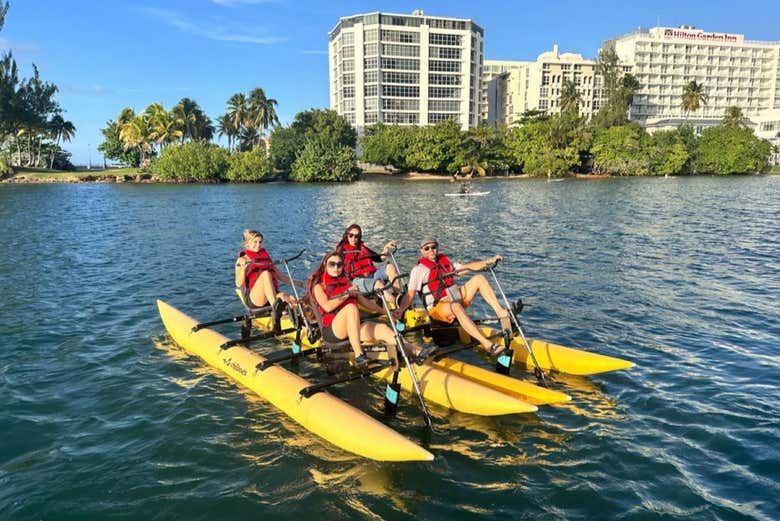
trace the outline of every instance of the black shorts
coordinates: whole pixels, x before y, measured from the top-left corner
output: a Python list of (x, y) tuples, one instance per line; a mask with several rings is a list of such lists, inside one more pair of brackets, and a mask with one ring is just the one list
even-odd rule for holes
[(333, 344), (341, 342), (345, 340), (337, 337), (333, 332), (332, 326), (326, 326), (322, 332), (322, 338), (325, 343)]

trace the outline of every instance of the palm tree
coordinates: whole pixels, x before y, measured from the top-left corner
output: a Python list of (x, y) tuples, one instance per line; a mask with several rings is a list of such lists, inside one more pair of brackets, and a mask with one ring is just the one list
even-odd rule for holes
[(182, 121), (182, 132), (181, 140), (183, 143), (186, 139), (193, 140), (211, 140), (214, 133), (214, 127), (211, 121), (208, 117), (194, 100), (184, 97), (173, 108), (171, 112), (175, 114), (177, 118)]
[(120, 134), (120, 138), (123, 142), (126, 149), (138, 148), (140, 153), (140, 163), (143, 167), (146, 159), (146, 153), (151, 150), (152, 142), (151, 134), (152, 130), (148, 119), (141, 115), (134, 118), (121, 127)]
[(49, 128), (50, 134), (55, 140), (55, 146), (50, 159), (50, 169), (53, 168), (54, 159), (59, 148), (60, 141), (69, 142), (75, 136), (76, 129), (72, 122), (64, 120), (58, 113), (57, 115), (53, 116), (49, 122)]
[(683, 89), (681, 107), (686, 113), (686, 121), (690, 113), (698, 110), (702, 105), (706, 105), (709, 96), (704, 91), (704, 85), (693, 80), (691, 80)]
[(261, 136), (256, 128), (252, 127), (245, 127), (240, 130), (238, 137), (238, 150), (243, 151), (247, 151), (252, 150), (253, 146), (258, 143)]
[(247, 97), (242, 93), (236, 93), (227, 100), (227, 111), (226, 115), (230, 118), (233, 127), (239, 131), (245, 127), (247, 123), (249, 114), (249, 107)]
[(147, 108), (144, 114), (149, 123), (151, 131), (149, 135), (150, 139), (159, 145), (161, 149), (175, 140), (180, 139), (183, 134), (182, 128), (183, 122), (171, 112), (167, 112), (162, 105), (158, 103), (154, 103)]
[(234, 126), (232, 121), (228, 114), (224, 114), (217, 119), (218, 125), (217, 129), (220, 137), (222, 136), (226, 136), (228, 141), (228, 151), (231, 152), (233, 140), (238, 134), (238, 129)]
[(578, 91), (576, 86), (573, 81), (567, 80), (562, 81), (561, 93), (559, 99), (559, 105), (562, 113), (571, 111), (578, 114), (579, 107), (582, 101), (581, 95)]
[(722, 122), (724, 126), (737, 128), (745, 126), (744, 121), (744, 115), (742, 111), (739, 107), (735, 106), (731, 106), (726, 109)]
[(259, 138), (269, 127), (280, 124), (276, 110), (278, 103), (275, 99), (267, 98), (262, 88), (259, 87), (252, 90), (249, 95), (249, 125), (258, 130), (258, 145), (259, 143)]

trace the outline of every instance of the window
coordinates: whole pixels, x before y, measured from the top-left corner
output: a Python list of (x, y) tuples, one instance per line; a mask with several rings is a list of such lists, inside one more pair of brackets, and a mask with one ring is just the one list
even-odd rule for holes
[(404, 45), (392, 44), (382, 44), (382, 54), (391, 56), (414, 57), (419, 57), (419, 46)]
[(452, 120), (457, 122), (459, 118), (459, 114), (443, 113), (428, 113), (428, 124), (434, 124), (445, 121)]
[(364, 58), (364, 69), (368, 70), (371, 69), (376, 69), (378, 65), (378, 58), (376, 57), (366, 57), (368, 58)]
[(383, 98), (382, 101), (382, 108), (386, 110), (392, 110), (419, 111), (419, 99), (405, 99)]
[(378, 98), (365, 98), (364, 101), (364, 109), (367, 111), (373, 111), (377, 110), (378, 106)]
[(454, 100), (429, 100), (428, 105), (428, 111), (439, 111), (460, 112), (460, 101)]
[(341, 55), (343, 59), (348, 58), (353, 58), (354, 56), (354, 46), (344, 46), (341, 51)]
[(429, 43), (432, 45), (438, 45), (461, 46), (461, 36), (459, 35), (448, 34), (434, 33), (429, 33)]
[(384, 73), (383, 74), (383, 83), (396, 83), (419, 84), (419, 73), (399, 72), (393, 72), (389, 71)]
[(443, 59), (461, 59), (461, 49), (457, 48), (439, 47), (430, 47), (429, 54), (430, 58)]
[(378, 71), (374, 70), (372, 71), (366, 71), (364, 75), (364, 82), (367, 83), (376, 83), (378, 79)]
[(460, 62), (429, 60), (429, 71), (440, 72), (460, 72)]
[(408, 97), (419, 97), (419, 86), (395, 85), (382, 85), (382, 96)]
[(376, 43), (368, 43), (364, 45), (364, 55), (373, 55), (377, 54), (378, 50), (378, 44)]
[(354, 98), (349, 98), (351, 99), (345, 99), (343, 103), (343, 111), (348, 112), (353, 112), (355, 109), (355, 102)]
[(540, 97), (545, 98), (548, 96), (548, 88), (544, 87), (540, 89)]
[(354, 71), (354, 60), (346, 60), (342, 62), (342, 72), (350, 72)]
[(342, 45), (352, 45), (354, 42), (354, 33), (350, 31), (351, 32), (343, 32), (341, 41)]
[(542, 85), (549, 85), (550, 81), (550, 78), (548, 74), (544, 73), (542, 77)]
[(355, 90), (354, 86), (350, 86), (348, 87), (343, 87), (343, 98), (353, 98), (355, 95)]
[(429, 84), (434, 85), (461, 85), (461, 75), (443, 74), (429, 74)]
[(342, 83), (345, 85), (351, 85), (355, 83), (355, 74), (353, 73), (347, 73), (349, 74), (344, 74), (342, 77)]
[(369, 96), (376, 96), (378, 92), (378, 86), (374, 84), (375, 85), (365, 85), (364, 88), (364, 95), (368, 97)]
[(420, 43), (419, 33), (413, 32), (389, 30), (381, 30), (381, 40), (387, 42), (412, 43)]
[(419, 60), (415, 59), (391, 58), (387, 58), (383, 57), (381, 60), (381, 67), (384, 69), (414, 70), (419, 70)]
[(364, 120), (365, 124), (372, 124), (377, 122), (378, 120), (378, 113), (376, 112), (366, 112), (364, 116)]
[(460, 98), (460, 88), (442, 87), (429, 87), (428, 94), (430, 98)]
[(418, 119), (418, 114), (416, 113), (383, 112), (383, 122), (391, 124), (417, 124), (419, 120)]
[(374, 28), (375, 29), (369, 29), (364, 32), (364, 41), (367, 42), (376, 42), (378, 38), (378, 29)]

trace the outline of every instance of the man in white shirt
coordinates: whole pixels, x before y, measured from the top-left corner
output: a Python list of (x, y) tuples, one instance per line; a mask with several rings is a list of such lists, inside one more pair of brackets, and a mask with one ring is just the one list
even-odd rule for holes
[(472, 275), (463, 285), (455, 285), (455, 276), (470, 271), (480, 270), (493, 263), (502, 260), (502, 256), (498, 255), (484, 260), (463, 264), (453, 263), (443, 254), (439, 253), (437, 239), (425, 239), (420, 245), (421, 258), (411, 271), (407, 293), (403, 295), (398, 304), (399, 314), (410, 306), (417, 292), (422, 292), (429, 315), (432, 319), (451, 324), (457, 319), (460, 326), (492, 355), (497, 356), (506, 349), (504, 345), (494, 344), (481, 333), (478, 327), (466, 313), (465, 309), (470, 305), (474, 297), (479, 293), (492, 308), (502, 322), (502, 328), (510, 328), (508, 311), (501, 306), (494, 291), (483, 274)]

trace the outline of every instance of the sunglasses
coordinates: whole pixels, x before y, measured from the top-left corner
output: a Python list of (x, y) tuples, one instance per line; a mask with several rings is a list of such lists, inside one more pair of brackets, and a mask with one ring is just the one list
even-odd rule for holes
[(361, 238), (361, 234), (351, 233), (349, 233), (348, 236), (350, 238)]
[(438, 246), (437, 244), (433, 244), (431, 245), (427, 245), (422, 247), (422, 249), (423, 251), (438, 250)]
[(343, 262), (339, 261), (328, 261), (327, 263), (327, 267), (332, 268), (342, 268), (344, 264)]

